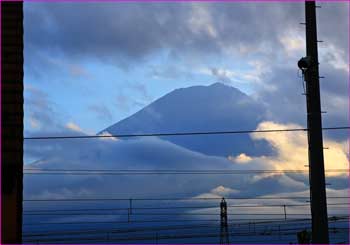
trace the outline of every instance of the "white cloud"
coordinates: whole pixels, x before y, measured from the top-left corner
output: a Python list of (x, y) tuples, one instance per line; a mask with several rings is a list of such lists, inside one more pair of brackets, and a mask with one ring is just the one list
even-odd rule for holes
[(237, 194), (241, 192), (238, 190), (223, 186), (224, 185), (220, 185), (215, 188), (211, 190), (207, 193), (203, 193), (194, 197), (195, 198), (199, 198), (199, 199), (203, 198), (203, 199), (207, 198), (212, 199), (217, 198), (221, 198), (229, 196), (233, 194)]
[(66, 128), (73, 131), (80, 132), (82, 133), (83, 131), (78, 125), (72, 122), (68, 122), (65, 126)]
[(346, 72), (347, 73), (349, 73), (349, 65), (347, 59), (349, 59), (347, 53), (346, 55), (346, 50), (340, 48), (331, 43), (327, 43), (326, 46), (321, 49), (320, 50), (320, 63), (326, 63), (330, 64), (334, 68), (338, 70), (342, 70)]
[(220, 186), (217, 187), (211, 190), (212, 193), (215, 193), (219, 195), (226, 195), (235, 193), (235, 194), (240, 192), (241, 191), (237, 190), (220, 185)]
[(104, 137), (98, 138), (101, 140), (106, 140), (117, 141), (118, 139), (117, 137), (111, 136), (113, 135), (106, 131), (103, 132), (98, 135), (103, 136), (107, 136), (109, 137)]
[(212, 38), (216, 38), (218, 34), (217, 33), (215, 27), (214, 27), (212, 18), (211, 13), (205, 5), (195, 3), (195, 4), (192, 5), (192, 13), (190, 18), (189, 19), (189, 26), (192, 31), (197, 34), (203, 32)]
[(242, 153), (240, 154), (236, 157), (229, 156), (228, 159), (231, 161), (238, 163), (247, 163), (251, 161), (252, 159), (251, 157), (246, 155), (245, 153)]
[(288, 30), (279, 37), (279, 41), (280, 41), (285, 51), (288, 56), (298, 56), (305, 53), (305, 35), (303, 35), (295, 30)]
[[(308, 146), (306, 133), (302, 131), (295, 131), (293, 132), (259, 133), (252, 133), (251, 136), (254, 140), (266, 140), (276, 150), (276, 155), (270, 156), (262, 156), (254, 157), (248, 156), (242, 153), (236, 157), (235, 156), (228, 159), (236, 163), (242, 163), (242, 159), (246, 165), (253, 165), (262, 166), (266, 169), (283, 170), (299, 170), (306, 169), (305, 167), (308, 163)], [(325, 139), (323, 144), (330, 148), (324, 151), (325, 167), (326, 170), (339, 169), (349, 169), (349, 162), (346, 151), (344, 149), (345, 142), (341, 143)], [(281, 130), (291, 128), (302, 128), (298, 125), (294, 124), (280, 124), (268, 121), (258, 124), (257, 130), (267, 130), (276, 129)], [(330, 176), (346, 175), (346, 173), (340, 173), (330, 172), (325, 175)]]

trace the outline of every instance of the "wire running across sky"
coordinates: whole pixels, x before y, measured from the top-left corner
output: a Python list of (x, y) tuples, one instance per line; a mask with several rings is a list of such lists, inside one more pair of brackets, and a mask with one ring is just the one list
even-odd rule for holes
[[(159, 238), (169, 239), (171, 238), (165, 236), (166, 232), (182, 232), (176, 235), (172, 234), (173, 238), (180, 238), (182, 235), (190, 233), (184, 231), (199, 233), (197, 232), (201, 230), (197, 237), (203, 236), (201, 234), (206, 234), (210, 231), (213, 232), (218, 230), (218, 220), (214, 223), (194, 223), (189, 225), (185, 224), (179, 225), (165, 225), (152, 227), (144, 226), (131, 228), (109, 229), (70, 230), (58, 231), (41, 232), (25, 233), (23, 237), (28, 241), (33, 240), (43, 242), (47, 242), (50, 240), (54, 242), (66, 240), (69, 241), (76, 241), (88, 239), (98, 239), (100, 235), (108, 233), (110, 238), (113, 236), (122, 235), (122, 241), (125, 237), (125, 235), (130, 235), (137, 240), (148, 240), (154, 238), (154, 232), (159, 232)], [(311, 227), (311, 219), (307, 218), (301, 219), (273, 220), (268, 220), (261, 221), (257, 220), (248, 222), (230, 222), (230, 235), (237, 237), (254, 235), (274, 237), (273, 236), (293, 235), (302, 228), (309, 230)], [(348, 228), (335, 226), (345, 222), (349, 216), (339, 216), (337, 220), (330, 218), (329, 223), (331, 224), (330, 229), (330, 233), (344, 233), (348, 232)], [(121, 241), (116, 236), (115, 239)], [(145, 232), (149, 234), (145, 236)], [(65, 237), (61, 240), (63, 235)]]
[[(52, 169), (30, 168), (24, 168), (24, 174), (31, 175), (184, 175), (188, 174), (195, 175), (224, 175), (247, 174), (263, 174), (267, 173), (286, 174), (305, 174), (309, 172), (309, 169), (285, 170), (273, 170), (269, 169), (255, 170), (250, 169), (250, 170), (211, 170), (149, 170), (127, 169), (120, 170), (120, 169), (81, 169)], [(349, 173), (350, 169), (329, 169), (324, 171), (327, 173)]]
[[(65, 202), (69, 202), (98, 201), (131, 201), (129, 200), (138, 201), (181, 201), (216, 200), (221, 200), (223, 197), (198, 197), (188, 198), (182, 197), (174, 198), (168, 197), (170, 198), (64, 198), (60, 199), (56, 198), (50, 199), (24, 199), (23, 202), (48, 202), (52, 201), (55, 202), (60, 201)], [(244, 197), (239, 196), (235, 197), (225, 197), (226, 200), (272, 200), (289, 199), (293, 200), (308, 199), (311, 197), (309, 196), (273, 196), (269, 197), (267, 196), (249, 197)], [(326, 199), (348, 199), (348, 196), (331, 196)]]
[[(66, 136), (48, 136), (26, 137), (22, 138), (25, 140), (39, 140), (62, 139), (78, 139), (101, 138), (120, 138), (141, 137), (145, 137), (178, 136), (204, 135), (212, 135), (231, 134), (235, 134), (258, 133), (268, 133), (287, 132), (291, 132), (308, 131), (308, 128), (292, 128), (290, 129), (281, 129), (259, 130), (242, 130), (228, 131), (194, 132), (188, 132), (166, 133), (160, 133), (138, 134), (120, 134), (116, 135), (112, 134), (88, 135)], [(321, 129), (323, 130), (343, 130), (350, 129), (350, 127), (343, 126), (341, 127), (327, 127)]]

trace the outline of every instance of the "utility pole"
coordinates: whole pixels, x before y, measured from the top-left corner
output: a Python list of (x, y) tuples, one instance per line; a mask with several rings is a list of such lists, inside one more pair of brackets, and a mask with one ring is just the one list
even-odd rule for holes
[(224, 198), (222, 198), (222, 200), (220, 204), (220, 217), (221, 221), (220, 226), (220, 244), (229, 244), (229, 236), (227, 220), (228, 220), (227, 215), (227, 206), (226, 202)]
[(327, 205), (326, 199), (325, 180), (324, 163), (322, 129), (321, 107), (320, 98), (319, 75), (318, 50), (317, 43), (316, 10), (315, 1), (305, 1), (306, 33), (306, 57), (302, 58), (298, 63), (299, 68), (303, 70), (306, 86), (307, 117), (308, 139), (309, 174), (312, 223), (312, 243), (317, 244), (329, 244), (328, 224)]

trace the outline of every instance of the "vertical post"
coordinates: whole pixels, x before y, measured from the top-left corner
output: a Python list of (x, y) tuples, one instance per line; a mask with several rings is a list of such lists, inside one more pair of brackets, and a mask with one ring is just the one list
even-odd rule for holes
[(1, 238), (0, 242), (3, 244), (18, 244), (22, 243), (22, 210), (23, 176), (23, 2), (6, 2), (2, 1), (1, 4), (1, 196)]
[(286, 206), (287, 205), (283, 205), (284, 211), (284, 215), (286, 221), (287, 219)]
[(317, 39), (316, 12), (315, 1), (306, 1), (305, 4), (306, 30), (306, 50), (307, 56), (310, 60), (310, 66), (305, 71), (307, 110), (308, 145), (309, 145), (308, 153), (309, 157), (310, 183), (311, 212), (312, 218), (312, 243), (323, 244), (329, 243), (327, 208), (326, 199), (325, 180), (324, 165), (323, 148), (322, 127), (320, 98), (319, 77), (319, 71)]
[(229, 237), (227, 219), (228, 221), (227, 214), (227, 206), (226, 202), (224, 198), (222, 198), (222, 200), (220, 204), (220, 221), (221, 219), (220, 228), (220, 244), (229, 244)]

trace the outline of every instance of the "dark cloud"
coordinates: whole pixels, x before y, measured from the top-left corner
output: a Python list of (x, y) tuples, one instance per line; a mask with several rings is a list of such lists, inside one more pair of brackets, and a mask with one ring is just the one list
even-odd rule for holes
[[(68, 56), (77, 58), (88, 57), (109, 61), (128, 59), (142, 59), (153, 53), (168, 49), (175, 54), (190, 52), (191, 55), (222, 54), (228, 50), (237, 49), (244, 47), (252, 52), (259, 50), (263, 52), (281, 49), (280, 35), (288, 34), (290, 30), (302, 28), (298, 23), (304, 20), (304, 3), (176, 3), (41, 3), (25, 3), (25, 43), (34, 49), (47, 50), (61, 52)], [(325, 3), (323, 9), (319, 10), (319, 36), (326, 36), (328, 42), (342, 48), (347, 47), (347, 29), (348, 24), (346, 20), (348, 14), (345, 2), (329, 4)]]
[[(275, 70), (270, 76), (266, 76), (266, 83), (273, 87), (273, 89), (262, 89), (255, 95), (260, 102), (266, 106), (267, 110), (266, 119), (282, 123), (295, 123), (306, 126), (306, 97), (303, 95), (304, 91), (302, 79), (297, 74), (295, 69), (287, 69), (281, 68)], [(321, 97), (321, 110), (328, 113), (322, 114), (323, 126), (328, 127), (344, 126), (348, 125), (349, 112), (348, 111), (348, 85), (346, 73), (341, 71), (336, 72), (333, 68), (329, 67), (324, 68), (320, 67), (321, 75), (325, 75), (325, 79), (320, 79)], [(330, 132), (325, 132), (328, 136), (343, 140), (347, 137), (344, 133), (342, 134)]]
[(302, 13), (302, 5), (298, 3), (294, 4), (230, 3), (111, 3), (81, 3), (26, 3), (25, 8), (25, 43), (33, 48), (63, 53), (67, 56), (77, 58), (89, 57), (109, 61), (115, 61), (135, 59), (140, 60), (153, 53), (168, 49), (175, 55), (189, 52), (194, 55), (218, 54), (242, 46), (255, 50), (267, 46), (278, 46), (278, 32), (291, 26), (293, 19), (300, 18)]
[(318, 26), (317, 24), (318, 32), (318, 39), (325, 42), (320, 44), (320, 49), (326, 48), (331, 44), (345, 52), (343, 58), (348, 61), (349, 59), (349, 2), (342, 2), (344, 3), (336, 2), (323, 2), (318, 4), (323, 8), (317, 9)]

